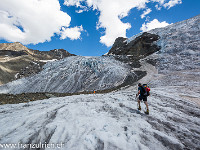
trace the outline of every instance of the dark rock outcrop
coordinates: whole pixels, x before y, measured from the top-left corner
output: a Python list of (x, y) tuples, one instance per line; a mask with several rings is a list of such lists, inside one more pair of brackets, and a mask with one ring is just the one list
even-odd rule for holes
[[(133, 40), (129, 42), (127, 38), (120, 37), (116, 39), (114, 44), (112, 48), (110, 50), (107, 55), (113, 55), (115, 59), (116, 59), (123, 62), (128, 64), (133, 68), (140, 68), (141, 64), (140, 64), (139, 60), (160, 50), (160, 47), (153, 43), (159, 39), (159, 37), (158, 35), (145, 32), (143, 34), (137, 37)], [(154, 60), (154, 64), (156, 63)]]
[(25, 67), (22, 68), (15, 76), (16, 79), (19, 79), (24, 77), (28, 77), (28, 76), (36, 74), (40, 72), (40, 70), (41, 72), (43, 68), (42, 68), (45, 63), (46, 62), (42, 62), (36, 61), (38, 62), (29, 62), (29, 64)]
[(157, 35), (145, 32), (142, 35), (137, 37), (133, 40), (128, 43), (127, 44), (127, 39), (121, 37), (117, 38), (113, 46), (108, 53), (108, 55), (131, 55), (135, 57), (137, 59), (147, 56), (159, 50), (161, 48), (154, 44), (154, 41), (157, 41), (159, 38), (159, 36)]
[(56, 49), (48, 51), (44, 51), (34, 50), (29, 49), (29, 50), (31, 53), (31, 55), (40, 60), (48, 60), (55, 59), (59, 60), (69, 56), (77, 56), (74, 54), (72, 54), (67, 51), (63, 49)]
[(7, 57), (16, 57), (24, 55), (28, 55), (24, 50), (20, 51), (6, 50), (0, 50), (0, 57), (4, 57), (2, 56)]

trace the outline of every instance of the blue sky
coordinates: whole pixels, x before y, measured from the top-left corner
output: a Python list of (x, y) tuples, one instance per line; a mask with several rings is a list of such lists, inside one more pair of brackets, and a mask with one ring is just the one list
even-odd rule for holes
[[(130, 37), (143, 31), (152, 29), (152, 28), (165, 26), (169, 24), (185, 20), (200, 14), (200, 0), (97, 0), (43, 0), (39, 1), (31, 0), (0, 0), (0, 43), (14, 42), (18, 41), (25, 45), (29, 48), (44, 51), (55, 49), (62, 48), (76, 55), (89, 56), (99, 56), (108, 52), (115, 39), (119, 36), (123, 36)], [(148, 13), (142, 17), (141, 16), (146, 10)]]

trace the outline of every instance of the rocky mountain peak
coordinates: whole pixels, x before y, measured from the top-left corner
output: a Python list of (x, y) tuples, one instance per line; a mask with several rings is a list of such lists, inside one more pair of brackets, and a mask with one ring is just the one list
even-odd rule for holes
[(30, 49), (18, 42), (14, 42), (16, 43), (1, 43), (0, 46), (0, 85), (3, 84), (7, 83), (14, 80), (25, 77), (35, 74), (39, 73), (42, 69), (42, 66), (49, 61), (55, 60), (59, 60), (69, 56), (74, 56), (74, 55), (63, 49), (56, 49), (48, 51), (44, 51), (34, 50)]
[(110, 50), (108, 54), (109, 55), (131, 55), (137, 57), (146, 56), (151, 54), (159, 50), (160, 48), (152, 42), (159, 40), (159, 36), (157, 35), (145, 32), (143, 34), (137, 37), (133, 40), (129, 42), (128, 42), (127, 38), (124, 38), (120, 37), (116, 39), (114, 44), (112, 48)]
[(13, 43), (1, 43), (0, 46), (0, 50), (5, 50), (20, 51), (24, 51), (22, 50), (28, 51), (29, 49), (25, 46), (23, 45), (19, 42), (15, 42)]

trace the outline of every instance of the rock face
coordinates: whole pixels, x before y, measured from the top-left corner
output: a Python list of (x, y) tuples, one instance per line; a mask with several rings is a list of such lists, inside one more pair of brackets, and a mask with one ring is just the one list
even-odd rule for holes
[(74, 56), (74, 54), (70, 54), (70, 53), (63, 49), (57, 49), (49, 51), (43, 51), (33, 50), (29, 49), (17, 41), (16, 43), (4, 43), (0, 44), (0, 85), (1, 85), (20, 78), (29, 76), (37, 73), (41, 71), (43, 66), (47, 61), (52, 60), (59, 60), (69, 56)]
[(30, 50), (28, 51), (30, 51), (32, 56), (33, 56), (39, 60), (48, 60), (55, 59), (59, 60), (69, 56), (77, 56), (73, 54), (72, 54), (67, 51), (63, 49), (53, 49), (55, 50), (46, 51)]
[(6, 50), (0, 50), (0, 57), (6, 56), (6, 57), (10, 56), (11, 57), (16, 57), (24, 55), (29, 55), (24, 51), (20, 51)]
[(132, 40), (128, 40), (130, 39), (120, 37), (116, 39), (114, 44), (112, 48), (110, 50), (107, 55), (112, 55), (115, 59), (123, 62), (129, 64), (133, 69), (136, 68), (140, 68), (141, 66), (140, 59), (142, 59), (160, 50), (160, 46), (156, 45), (155, 43), (159, 38), (159, 36), (158, 35), (145, 32), (140, 35), (136, 36), (137, 37)]
[(130, 55), (135, 56), (133, 57), (140, 59), (138, 58), (144, 57), (153, 53), (159, 50), (161, 48), (152, 42), (159, 40), (159, 36), (154, 34), (144, 32), (142, 35), (137, 37), (133, 40), (129, 42), (128, 42), (126, 38), (122, 38), (122, 37), (117, 38), (113, 46), (109, 52), (108, 51), (108, 55)]

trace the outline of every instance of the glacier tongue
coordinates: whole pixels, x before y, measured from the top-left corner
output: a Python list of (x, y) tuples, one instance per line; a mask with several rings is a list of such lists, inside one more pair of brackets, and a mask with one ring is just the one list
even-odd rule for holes
[(102, 57), (91, 57), (75, 56), (71, 56), (59, 61), (49, 62), (45, 65), (43, 71), (36, 75), (18, 80), (12, 82), (7, 84), (0, 87), (2, 93), (8, 93), (17, 94), (21, 93), (50, 92), (66, 93), (71, 92), (91, 91), (96, 90), (101, 90), (111, 88), (118, 86), (123, 83), (125, 79), (130, 73), (130, 67), (122, 62), (118, 61), (111, 57), (106, 56)]

